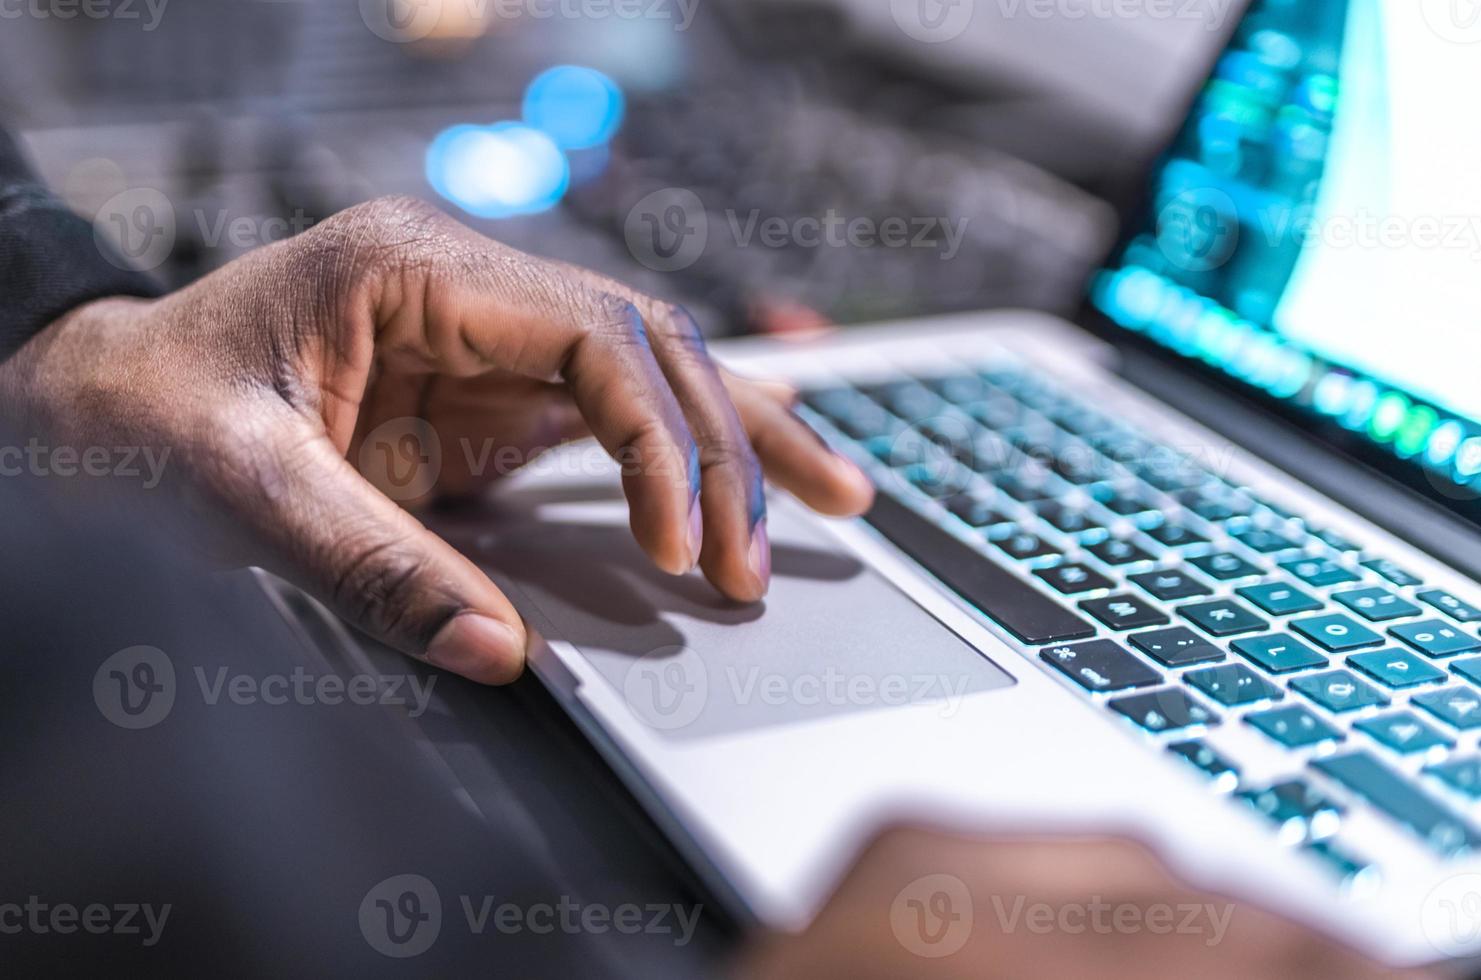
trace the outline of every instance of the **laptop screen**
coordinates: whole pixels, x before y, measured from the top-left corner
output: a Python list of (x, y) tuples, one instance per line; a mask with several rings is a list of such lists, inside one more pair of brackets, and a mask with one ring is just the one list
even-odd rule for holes
[(1382, 452), (1452, 500), (1472, 499), (1481, 488), (1481, 120), (1474, 111), (1481, 88), (1481, 4), (1467, 0), (1256, 0), (1153, 177), (1147, 212), (1092, 287), (1092, 302), (1112, 322), (1291, 404), (1317, 421)]

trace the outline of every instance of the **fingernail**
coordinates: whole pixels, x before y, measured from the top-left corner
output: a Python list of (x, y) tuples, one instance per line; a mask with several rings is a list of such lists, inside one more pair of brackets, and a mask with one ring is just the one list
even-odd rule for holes
[(699, 498), (695, 495), (689, 511), (687, 537), (687, 543), (690, 559), (690, 572), (699, 565), (703, 539), (703, 521)]
[(753, 528), (748, 555), (748, 568), (756, 580), (758, 597), (765, 594), (769, 586), (771, 575), (771, 552), (767, 530), (766, 519), (762, 518)]
[(841, 454), (834, 451), (835, 464), (841, 472), (845, 473), (850, 480), (862, 487), (868, 487), (872, 489), (873, 483), (867, 474), (854, 462)]
[(516, 678), (522, 668), (525, 652), (523, 638), (507, 624), (483, 615), (466, 612), (455, 617), (438, 632), (427, 649), (426, 658), (433, 665), (460, 675), (489, 683), (499, 683)]

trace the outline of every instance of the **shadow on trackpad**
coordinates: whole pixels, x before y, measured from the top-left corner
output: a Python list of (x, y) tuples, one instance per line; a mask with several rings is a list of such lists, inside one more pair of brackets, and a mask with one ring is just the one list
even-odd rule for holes
[(697, 573), (676, 578), (659, 571), (636, 545), (628, 528), (626, 504), (598, 487), (585, 498), (567, 488), (561, 497), (514, 493), (501, 497), (494, 518), (435, 527), (484, 568), (542, 635), (572, 643), (650, 726), (671, 738), (688, 739), (907, 705), (931, 704), (952, 713), (968, 695), (1014, 685), (1011, 677), (882, 577), (845, 551), (792, 500), (773, 496), (767, 524), (773, 548), (773, 583), (764, 603), (746, 605), (725, 599)]

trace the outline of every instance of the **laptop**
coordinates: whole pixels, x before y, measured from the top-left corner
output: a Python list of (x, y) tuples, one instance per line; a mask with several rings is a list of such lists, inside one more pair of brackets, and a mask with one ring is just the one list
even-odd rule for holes
[(615, 468), (587, 443), (546, 456), (500, 487), (484, 515), (439, 517), (433, 524), (503, 586), (533, 629), (532, 667), (721, 899), (750, 919), (786, 929), (807, 922), (867, 839), (885, 822), (911, 821), (972, 831), (1115, 832), (1146, 840), (1196, 885), (1262, 903), (1398, 965), (1473, 955), (1481, 948), (1481, 324), (1481, 133), (1466, 113), (1481, 81), (1481, 27), (1453, 5), (1394, 0), (1264, 2), (1246, 9), (1125, 223), (1125, 236), (1091, 283), (1076, 323), (1022, 311), (881, 324), (806, 342), (747, 341), (715, 349), (736, 371), (788, 378), (803, 391), (799, 414), (878, 483), (878, 505), (862, 520), (822, 520), (779, 492), (769, 498), (774, 584), (763, 604), (730, 604), (699, 578), (660, 574), (632, 543)]

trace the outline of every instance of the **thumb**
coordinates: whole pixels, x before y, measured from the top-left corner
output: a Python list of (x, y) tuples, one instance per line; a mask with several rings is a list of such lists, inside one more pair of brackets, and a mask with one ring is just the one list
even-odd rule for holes
[(232, 511), (253, 514), (257, 531), (269, 538), (280, 566), (272, 570), (312, 592), (360, 630), (401, 651), (477, 682), (502, 685), (520, 676), (525, 660), (526, 631), (512, 604), (479, 568), (359, 475), (325, 436), (288, 427), (269, 473), (258, 473), (255, 498)]

